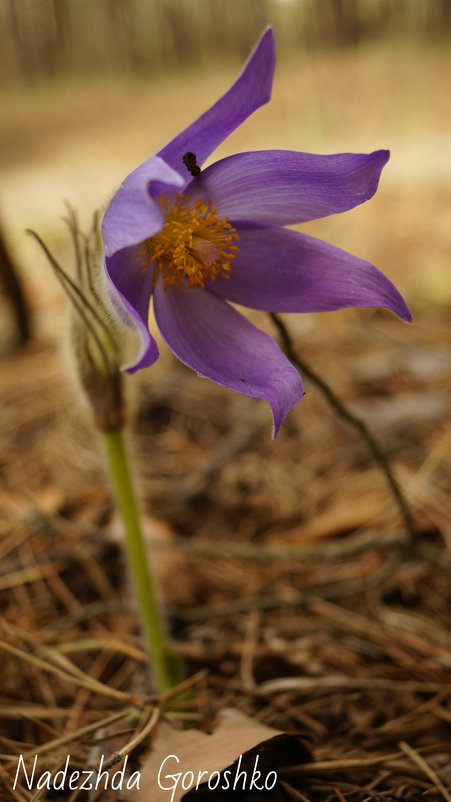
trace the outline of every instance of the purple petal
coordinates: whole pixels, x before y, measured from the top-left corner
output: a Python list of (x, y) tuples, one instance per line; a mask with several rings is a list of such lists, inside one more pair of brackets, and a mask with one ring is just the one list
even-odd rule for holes
[(182, 163), (182, 156), (188, 151), (194, 152), (200, 166), (214, 149), (254, 111), (270, 99), (275, 63), (275, 45), (273, 32), (269, 27), (261, 37), (238, 79), (224, 95), (210, 108), (162, 149), (158, 155), (174, 168), (179, 170)]
[(132, 372), (151, 365), (156, 361), (159, 355), (157, 344), (151, 335), (148, 328), (148, 319), (150, 299), (152, 292), (152, 272), (141, 273), (140, 259), (137, 255), (139, 249), (135, 247), (119, 251), (111, 257), (105, 260), (106, 273), (111, 283), (108, 289), (110, 300), (114, 307), (115, 311), (127, 329), (137, 337), (139, 345), (134, 354), (129, 354), (122, 369)]
[(142, 164), (128, 175), (108, 206), (102, 224), (102, 234), (106, 256), (111, 256), (118, 251), (141, 242), (158, 232), (162, 228), (164, 219), (160, 204), (154, 200), (164, 191), (171, 188), (182, 188), (186, 183), (184, 178), (158, 157), (152, 157)]
[(275, 312), (313, 312), (334, 310), (348, 307), (379, 306), (387, 307), (404, 319), (410, 321), (411, 315), (401, 295), (387, 277), (371, 264), (327, 243), (302, 233), (278, 228), (274, 229), (239, 230), (239, 250), (231, 265), (231, 270), (229, 279), (217, 277), (208, 289), (217, 296), (253, 308)]
[(202, 375), (221, 385), (252, 397), (262, 398), (269, 402), (272, 409), (276, 434), (288, 412), (303, 396), (302, 384), (298, 372), (286, 358), (273, 339), (255, 327), (233, 308), (204, 290), (197, 289), (190, 292), (183, 290), (169, 290), (165, 293), (163, 282), (158, 281), (154, 293), (154, 307), (157, 324), (165, 341), (176, 356), (184, 363)]
[(367, 154), (349, 154), (317, 155), (291, 151), (273, 150), (241, 153), (221, 160), (208, 167), (196, 180), (196, 190), (199, 197), (213, 201), (220, 216), (228, 217), (232, 221), (252, 221), (273, 225), (287, 225), (301, 222), (348, 210), (371, 198), (376, 191), (381, 171), (389, 157), (389, 151), (382, 150)]

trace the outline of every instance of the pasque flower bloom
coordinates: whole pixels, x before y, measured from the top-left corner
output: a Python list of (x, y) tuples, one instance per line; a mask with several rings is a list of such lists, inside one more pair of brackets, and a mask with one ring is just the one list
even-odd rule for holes
[(384, 306), (410, 321), (410, 313), (395, 286), (374, 266), (331, 245), (285, 226), (349, 210), (372, 197), (389, 154), (385, 149), (368, 154), (316, 155), (284, 150), (246, 152), (226, 157), (201, 170), (201, 166), (214, 149), (257, 108), (269, 101), (275, 62), (274, 34), (269, 28), (263, 35), (236, 82), (211, 108), (127, 177), (107, 207), (102, 228), (111, 299), (127, 324), (135, 327), (140, 342), (133, 360), (123, 367), (130, 372), (153, 364), (158, 357), (158, 347), (148, 328), (149, 305), (152, 296), (156, 322), (167, 345), (180, 360), (206, 378), (249, 396), (265, 399), (271, 405), (276, 433), (288, 411), (301, 399), (303, 392), (299, 375), (271, 337), (254, 326), (228, 302), (271, 312), (314, 312), (364, 306)]

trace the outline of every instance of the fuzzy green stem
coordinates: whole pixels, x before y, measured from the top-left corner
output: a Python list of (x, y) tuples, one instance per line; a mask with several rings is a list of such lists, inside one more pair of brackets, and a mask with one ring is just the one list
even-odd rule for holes
[(129, 462), (122, 428), (117, 428), (109, 431), (103, 431), (102, 435), (108, 458), (110, 473), (117, 505), (124, 526), (126, 547), (133, 583), (137, 599), (151, 664), (153, 668), (155, 684), (159, 693), (164, 694), (173, 688), (181, 679), (181, 667), (176, 655), (169, 648), (166, 641), (165, 629), (156, 594), (154, 582), (150, 568), (147, 551), (143, 538), (137, 503), (129, 466)]

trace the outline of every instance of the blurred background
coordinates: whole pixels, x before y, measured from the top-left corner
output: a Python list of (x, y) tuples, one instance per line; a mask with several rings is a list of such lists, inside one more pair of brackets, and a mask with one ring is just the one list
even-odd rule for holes
[[(414, 312), (414, 326), (406, 326), (387, 311), (353, 310), (320, 315), (287, 316), (294, 336), (304, 356), (309, 356), (343, 396), (357, 402), (378, 428), (387, 448), (418, 465), (425, 443), (418, 452), (412, 444), (428, 436), (439, 441), (448, 429), (449, 299), (451, 290), (451, 4), (447, 0), (5, 0), (0, 4), (0, 226), (10, 275), (3, 281), (0, 323), (5, 388), (17, 380), (17, 351), (14, 350), (22, 326), (40, 357), (33, 363), (44, 375), (61, 376), (55, 354), (66, 328), (66, 306), (59, 287), (35, 242), (25, 235), (25, 228), (36, 228), (68, 269), (73, 260), (63, 220), (65, 198), (78, 210), (83, 225), (88, 225), (94, 209), (102, 209), (129, 171), (155, 152), (230, 87), (265, 26), (273, 25), (277, 41), (277, 66), (271, 103), (259, 110), (220, 146), (210, 160), (241, 150), (277, 147), (311, 152), (369, 151), (389, 147), (392, 157), (383, 172), (378, 194), (370, 202), (345, 214), (306, 224), (303, 229), (373, 262), (396, 283)], [(200, 462), (235, 426), (233, 416), (253, 414), (256, 405), (265, 417), (269, 436), (269, 412), (264, 405), (200, 381), (177, 363), (162, 346), (162, 359), (150, 370), (130, 381), (138, 388), (147, 381), (146, 398), (180, 370), (195, 394), (228, 402), (232, 413), (224, 430), (214, 424), (203, 440), (188, 414), (188, 423), (180, 423), (183, 439), (176, 445), (185, 456), (169, 469), (175, 486), (197, 458), (185, 450), (185, 425), (195, 427)], [(319, 443), (336, 443), (331, 414), (325, 414), (320, 396), (307, 397), (290, 416), (306, 452), (317, 451)], [(184, 404), (158, 400), (162, 428), (173, 425)], [(286, 504), (287, 514), (296, 511), (298, 479)], [(21, 290), (25, 306), (15, 323), (13, 298), (17, 302)], [(255, 323), (272, 330), (264, 314), (252, 313)], [(30, 470), (29, 480), (33, 486), (41, 472)], [(266, 442), (274, 459), (280, 446)], [(318, 464), (312, 465), (311, 476), (317, 476)]]
[[(449, 131), (451, 85), (450, 66), (451, 5), (447, 0), (95, 0), (4, 0), (0, 5), (0, 221), (8, 249), (13, 251), (31, 306), (39, 308), (44, 278), (38, 270), (41, 261), (34, 245), (23, 236), (25, 227), (35, 227), (50, 240), (65, 236), (59, 221), (66, 198), (78, 208), (85, 223), (95, 208), (102, 208), (126, 174), (205, 109), (231, 84), (266, 24), (274, 27), (279, 52), (272, 103), (259, 111), (220, 148), (218, 155), (263, 147), (282, 147), (318, 152), (390, 148), (393, 156), (383, 175), (381, 192), (371, 205), (339, 218), (314, 224), (311, 230), (379, 262), (415, 301), (442, 303), (451, 289), (449, 275), (451, 141)], [(7, 307), (0, 329), (4, 343), (12, 338)]]

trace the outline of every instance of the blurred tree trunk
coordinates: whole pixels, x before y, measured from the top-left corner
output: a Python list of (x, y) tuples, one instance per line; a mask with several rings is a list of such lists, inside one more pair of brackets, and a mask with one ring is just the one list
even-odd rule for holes
[(272, 21), (278, 35), (280, 51), (293, 52), (300, 47), (336, 47), (351, 46), (364, 40), (408, 37), (414, 41), (433, 41), (451, 33), (451, 0), (309, 0), (293, 0), (290, 4), (271, 0), (0, 0), (0, 85), (10, 82), (32, 83), (43, 77), (131, 72), (165, 71), (202, 63), (212, 55), (218, 59), (232, 55), (244, 57), (267, 23)]
[(17, 272), (6, 245), (3, 233), (0, 228), (0, 281), (3, 286), (6, 298), (11, 305), (16, 326), (19, 342), (23, 343), (31, 338), (31, 332), (29, 310)]
[(442, 31), (443, 31), (449, 34), (451, 30), (451, 4), (450, 0), (441, 0), (440, 9), (441, 9), (440, 20)]
[(357, 0), (323, 0), (316, 5), (316, 11), (319, 16), (319, 30), (323, 29), (326, 35), (327, 40), (335, 45), (345, 45), (352, 44), (358, 41), (359, 27), (359, 18)]
[(21, 27), (19, 15), (20, 13), (15, 0), (9, 0), (10, 24), (10, 30), (14, 45), (14, 50), (18, 57), (19, 69), (22, 77), (26, 80), (30, 80), (33, 71), (29, 48), (23, 38), (21, 31)]

